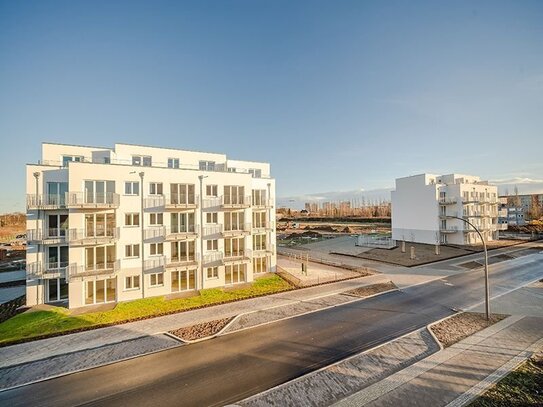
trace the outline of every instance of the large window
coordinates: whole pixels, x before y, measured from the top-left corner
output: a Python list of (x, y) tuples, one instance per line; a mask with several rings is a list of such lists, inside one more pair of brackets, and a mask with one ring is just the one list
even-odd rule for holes
[(168, 168), (179, 168), (180, 164), (180, 162), (178, 158), (168, 158)]
[(115, 222), (115, 213), (98, 213), (94, 214), (85, 214), (85, 237), (93, 237), (114, 236)]
[(252, 204), (255, 206), (264, 206), (266, 203), (266, 190), (252, 190)]
[(48, 258), (46, 266), (46, 269), (53, 270), (66, 267), (68, 266), (69, 258), (68, 254), (69, 250), (68, 246), (48, 246), (47, 248)]
[(186, 262), (195, 260), (195, 240), (190, 240), (192, 241), (171, 242), (171, 258), (173, 262)]
[(115, 181), (93, 180), (87, 180), (84, 182), (85, 194), (85, 203), (111, 203), (113, 198), (113, 194), (115, 191)]
[(225, 238), (224, 241), (225, 252), (225, 256), (232, 257), (243, 256), (245, 251), (245, 238)]
[(234, 284), (241, 283), (246, 281), (246, 264), (236, 264), (232, 265), (225, 266), (225, 282), (228, 286), (228, 284)]
[(263, 212), (254, 212), (253, 210), (253, 228), (264, 228), (266, 225), (266, 212), (262, 211)]
[(65, 205), (65, 198), (68, 191), (68, 182), (47, 182), (47, 193), (45, 203), (48, 205)]
[(267, 267), (268, 261), (269, 260), (265, 257), (261, 257), (263, 258), (254, 258), (253, 261), (253, 273), (255, 274), (264, 273), (268, 271)]
[(195, 290), (195, 276), (196, 270), (185, 270), (183, 271), (175, 271), (171, 272), (171, 291), (176, 292), (190, 290)]
[(129, 181), (125, 182), (125, 189), (124, 191), (125, 195), (139, 195), (139, 182), (135, 181)]
[(195, 184), (170, 184), (170, 193), (171, 195), (170, 200), (172, 204), (195, 204)]
[(58, 278), (60, 279), (51, 279), (47, 280), (47, 302), (52, 302), (63, 301), (68, 299), (68, 284), (65, 279)]
[(133, 156), (132, 157), (132, 165), (139, 166), (151, 166), (152, 164), (152, 158), (151, 156), (139, 155), (135, 155)]
[(199, 169), (205, 171), (215, 171), (215, 162), (213, 161), (205, 161), (201, 160), (203, 161), (199, 161)]
[(85, 265), (87, 271), (88, 271), (113, 269), (115, 260), (116, 260), (115, 245), (106, 245), (108, 246), (103, 246), (87, 247), (85, 250), (85, 258), (86, 256)]
[(152, 182), (150, 183), (149, 184), (149, 194), (152, 195), (162, 195), (163, 193), (163, 184), (161, 183), (156, 182)]
[(115, 301), (116, 297), (116, 278), (112, 278), (100, 280), (86, 281), (85, 286), (85, 304), (89, 305)]
[(73, 156), (63, 155), (62, 158), (62, 163), (63, 167), (64, 167), (68, 166), (69, 162), (83, 162), (84, 160), (84, 156)]
[(66, 232), (68, 229), (68, 214), (54, 214), (52, 215), (48, 215), (47, 220), (48, 218), (48, 224), (47, 237), (61, 237), (66, 236)]
[(195, 232), (195, 212), (189, 212), (187, 213), (170, 213), (170, 224), (172, 233), (180, 233)]
[(238, 212), (228, 212), (224, 213), (224, 231), (233, 231), (244, 230), (244, 211)]
[(226, 185), (224, 188), (224, 204), (244, 204), (244, 186)]
[(266, 234), (257, 234), (253, 235), (253, 249), (256, 250), (266, 250)]

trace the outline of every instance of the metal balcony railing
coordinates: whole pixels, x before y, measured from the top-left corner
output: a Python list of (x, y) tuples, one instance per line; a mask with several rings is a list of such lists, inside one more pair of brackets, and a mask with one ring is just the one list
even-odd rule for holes
[(238, 223), (240, 224), (235, 224), (225, 225), (221, 234), (225, 237), (235, 236), (242, 235), (250, 234), (251, 232), (251, 223)]
[(243, 249), (245, 250), (226, 251), (224, 254), (223, 259), (223, 263), (241, 262), (250, 261), (252, 257), (252, 252), (248, 249)]
[(457, 198), (439, 198), (439, 204), (444, 205), (456, 204), (458, 202)]
[(451, 212), (447, 211), (445, 214), (441, 213), (440, 212), (439, 216), (441, 219), (445, 219), (453, 217), (458, 217), (458, 212)]
[(271, 199), (253, 199), (252, 202), (252, 207), (255, 208), (272, 208), (273, 206), (273, 200)]
[(455, 233), (459, 231), (459, 230), (458, 226), (440, 226), (440, 232), (445, 233)]
[(252, 253), (252, 257), (255, 258), (259, 258), (269, 256), (274, 254), (275, 252), (275, 245), (271, 244), (268, 244), (263, 247), (253, 247)]
[(41, 278), (45, 279), (62, 278), (67, 278), (67, 271), (71, 265), (67, 262), (48, 262), (38, 261), (31, 263), (27, 264), (27, 278)]
[(233, 196), (220, 196), (221, 202), (221, 207), (225, 209), (233, 209), (248, 208), (251, 206), (252, 196), (240, 196), (237, 195)]
[(222, 251), (215, 251), (214, 252), (210, 252), (206, 253), (203, 257), (203, 263), (207, 265), (219, 262), (222, 262), (224, 256)]
[(27, 209), (60, 209), (66, 207), (66, 200), (64, 194), (27, 194), (26, 203)]
[(166, 228), (165, 235), (166, 240), (170, 241), (175, 240), (188, 239), (197, 237), (199, 229), (199, 226), (194, 224), (187, 225), (176, 225)]
[(92, 245), (112, 243), (119, 238), (120, 234), (120, 227), (115, 227), (113, 228), (108, 228), (100, 230), (73, 229), (69, 229), (68, 238), (69, 242), (71, 246), (78, 245), (82, 246), (85, 245)]
[(119, 206), (120, 200), (119, 194), (110, 192), (106, 193), (100, 193), (92, 194), (84, 192), (68, 192), (67, 194), (66, 203), (69, 208), (88, 208), (95, 209), (102, 208), (100, 209), (116, 208)]
[(252, 225), (252, 229), (253, 233), (263, 233), (269, 231), (273, 231), (275, 226), (273, 222), (262, 222), (258, 223), (253, 223)]
[(185, 254), (181, 254), (177, 256), (166, 257), (165, 262), (165, 268), (190, 267), (198, 267), (198, 255), (195, 253), (187, 253)]
[(165, 226), (153, 226), (155, 227), (150, 227), (145, 229), (144, 232), (144, 239), (147, 240), (153, 239), (164, 238), (166, 233), (166, 229)]
[(207, 224), (203, 229), (203, 234), (206, 236), (214, 235), (222, 233), (223, 227), (223, 225), (221, 224)]
[(69, 278), (84, 277), (89, 276), (106, 275), (110, 275), (115, 273), (119, 271), (121, 267), (121, 263), (120, 260), (114, 260), (116, 261), (98, 263), (91, 265), (85, 265), (71, 264), (69, 267)]
[[(194, 194), (171, 194), (165, 195), (163, 197), (164, 204), (163, 205), (165, 209), (197, 209), (199, 202), (199, 196)], [(155, 205), (158, 206), (163, 206), (161, 205)]]
[(35, 229), (27, 230), (26, 234), (27, 238), (27, 242), (30, 244), (40, 243), (45, 244), (64, 243), (68, 243), (68, 229), (62, 228), (48, 228), (46, 229)]
[(160, 272), (164, 271), (164, 268), (166, 264), (166, 257), (164, 256), (158, 256), (158, 257), (151, 259), (145, 260), (144, 263), (144, 268), (145, 272)]

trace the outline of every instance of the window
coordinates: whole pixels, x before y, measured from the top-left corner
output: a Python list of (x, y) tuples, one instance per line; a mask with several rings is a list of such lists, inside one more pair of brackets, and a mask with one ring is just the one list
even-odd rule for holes
[(244, 255), (245, 242), (245, 238), (224, 238), (225, 257), (235, 257)]
[(195, 261), (196, 257), (195, 256), (195, 241), (193, 240), (191, 241), (171, 242), (171, 258), (172, 262), (190, 262)]
[(46, 205), (65, 205), (65, 198), (68, 191), (68, 182), (47, 182), (47, 186)]
[(150, 156), (142, 156), (136, 155), (138, 156), (132, 156), (132, 165), (139, 166), (151, 166), (152, 164), (152, 157)]
[(139, 195), (139, 182), (135, 181), (128, 181), (130, 182), (125, 182), (125, 195)]
[(65, 279), (61, 278), (56, 279), (48, 279), (47, 290), (47, 302), (52, 302), (63, 301), (68, 299), (68, 284)]
[(115, 181), (99, 180), (84, 180), (84, 186), (85, 192), (84, 197), (85, 203), (114, 203)]
[(224, 231), (239, 231), (244, 230), (244, 212), (243, 211), (239, 212), (229, 212), (224, 214)]
[(163, 213), (151, 213), (150, 216), (150, 225), (163, 225)]
[(108, 245), (106, 246), (101, 246), (89, 247), (85, 248), (85, 271), (108, 270), (113, 270), (115, 266), (116, 254), (116, 249), (115, 245)]
[(63, 167), (65, 167), (67, 166), (69, 162), (82, 162), (84, 161), (84, 157), (82, 156), (68, 156), (64, 155), (63, 157), (62, 155), (62, 163)]
[(244, 204), (244, 186), (233, 186), (225, 185), (224, 188), (224, 204), (234, 204), (238, 205), (240, 204)]
[(253, 273), (257, 274), (266, 272), (267, 270), (267, 260), (266, 256), (261, 258), (257, 258), (253, 259)]
[(218, 240), (216, 239), (212, 239), (214, 240), (206, 240), (207, 250), (211, 251), (216, 250), (214, 251), (218, 250)]
[(114, 237), (115, 235), (115, 213), (98, 213), (94, 214), (85, 214), (85, 237), (105, 237), (103, 236)]
[(177, 158), (168, 158), (168, 168), (179, 168), (179, 159)]
[(214, 224), (218, 223), (218, 213), (216, 212), (210, 212), (206, 213), (206, 223), (210, 223)]
[(171, 292), (177, 292), (182, 291), (191, 290), (195, 289), (195, 270), (185, 270), (181, 271), (171, 271)]
[(206, 270), (208, 279), (214, 279), (218, 278), (218, 267), (208, 267)]
[(253, 178), (261, 178), (261, 173), (262, 173), (261, 169), (249, 169), (249, 173), (251, 174)]
[(225, 284), (233, 284), (245, 282), (245, 264), (237, 264), (233, 265), (229, 265), (225, 267)]
[(205, 171), (215, 171), (215, 162), (213, 161), (199, 161), (199, 169)]
[(218, 186), (216, 185), (206, 185), (206, 196), (211, 197), (217, 197), (218, 195)]
[(125, 213), (125, 226), (139, 226), (139, 213)]
[(195, 188), (194, 184), (170, 184), (170, 204), (195, 204)]
[(266, 227), (266, 212), (253, 212), (253, 227), (256, 228), (262, 228)]
[(170, 224), (172, 233), (193, 233), (196, 231), (195, 220), (195, 212), (190, 212), (186, 213), (170, 213)]
[(102, 303), (107, 302), (111, 302), (115, 301), (116, 295), (116, 278), (109, 278), (111, 279), (86, 281), (85, 288), (85, 303), (86, 305)]
[(265, 234), (261, 234), (259, 235), (253, 235), (253, 249), (256, 250), (266, 250), (266, 236)]
[(162, 195), (163, 193), (163, 184), (161, 183), (155, 182), (151, 182), (149, 185), (149, 194), (152, 195)]
[(164, 284), (163, 277), (164, 279), (164, 273), (152, 273), (154, 274), (150, 274), (150, 285), (151, 287), (156, 286), (163, 286)]
[(265, 206), (266, 202), (266, 190), (252, 190), (252, 205), (255, 206)]
[(139, 257), (139, 244), (131, 244), (129, 245), (125, 245), (125, 257), (128, 258), (135, 258)]
[(151, 244), (150, 245), (150, 255), (163, 255), (163, 243), (153, 243)]
[(48, 215), (48, 222), (47, 237), (61, 237), (66, 236), (68, 228), (68, 214), (54, 214), (52, 215)]
[(127, 276), (125, 279), (125, 290), (132, 290), (139, 289), (140, 287), (140, 276)]

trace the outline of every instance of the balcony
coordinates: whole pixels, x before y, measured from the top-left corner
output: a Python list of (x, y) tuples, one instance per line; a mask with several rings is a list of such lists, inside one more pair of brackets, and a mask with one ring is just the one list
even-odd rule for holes
[(206, 265), (213, 265), (221, 263), (224, 257), (223, 252), (217, 251), (213, 251), (215, 252), (209, 252), (203, 256), (203, 263)]
[(186, 253), (184, 254), (165, 258), (165, 262), (164, 266), (169, 269), (172, 268), (194, 268), (198, 266), (198, 258), (197, 254), (193, 253)]
[(113, 193), (103, 193), (91, 194), (83, 192), (68, 192), (67, 194), (66, 203), (68, 208), (81, 209), (102, 209), (119, 208), (120, 198), (119, 194)]
[(117, 261), (99, 263), (89, 266), (85, 265), (71, 264), (69, 267), (69, 278), (81, 278), (91, 276), (113, 275), (120, 270), (120, 260), (115, 260)]
[(144, 261), (144, 268), (145, 272), (156, 273), (165, 271), (164, 270), (164, 268), (166, 264), (166, 257), (164, 256), (157, 256), (159, 257), (149, 259)]
[(67, 273), (68, 269), (72, 266), (67, 262), (45, 262), (39, 261), (37, 262), (29, 263), (27, 266), (27, 278), (32, 279), (37, 278), (46, 279), (67, 278)]
[(253, 234), (264, 233), (269, 232), (274, 230), (274, 222), (263, 222), (261, 223), (257, 223), (252, 225), (252, 232)]
[(470, 212), (472, 213), (467, 213), (463, 214), (463, 218), (478, 218), (483, 216), (482, 213), (483, 212)]
[(170, 195), (164, 195), (163, 198), (164, 203), (163, 205), (166, 210), (195, 210), (198, 206), (199, 195), (190, 194), (184, 195), (172, 194)]
[(440, 232), (443, 233), (455, 233), (459, 231), (459, 230), (458, 226), (444, 226), (446, 227), (440, 226)]
[(441, 219), (445, 219), (454, 217), (458, 217), (458, 212), (446, 212), (445, 214), (441, 213), (439, 214), (439, 218)]
[(155, 227), (146, 228), (144, 231), (144, 239), (147, 240), (163, 240), (166, 234), (166, 228), (163, 226), (153, 226)]
[(48, 194), (27, 194), (26, 201), (26, 205), (28, 210), (42, 209), (62, 209), (66, 208), (65, 196), (62, 194), (54, 194), (56, 195)]
[(102, 230), (90, 231), (83, 229), (69, 229), (68, 239), (71, 246), (84, 246), (91, 245), (110, 244), (115, 242), (119, 238), (120, 234), (120, 227), (110, 228)]
[(209, 224), (203, 227), (203, 235), (206, 236), (211, 236), (221, 234), (223, 230), (223, 225), (221, 224)]
[(224, 237), (243, 236), (251, 234), (251, 223), (241, 223), (243, 224), (227, 225), (225, 226), (222, 232), (222, 236)]
[(26, 234), (27, 236), (27, 244), (63, 244), (68, 243), (68, 230), (64, 228), (49, 228), (47, 229), (35, 229), (27, 230)]
[(262, 248), (253, 248), (252, 255), (253, 258), (261, 258), (270, 256), (274, 254), (275, 252), (275, 245), (273, 245), (269, 244), (264, 246), (266, 247)]
[(243, 209), (251, 207), (252, 196), (221, 196), (220, 199), (221, 207), (224, 209)]
[(457, 198), (439, 198), (439, 204), (442, 205), (450, 205), (455, 204), (458, 202)]
[(246, 250), (229, 251), (225, 252), (222, 260), (225, 265), (233, 263), (241, 263), (250, 262), (252, 257), (252, 255), (251, 250), (246, 249)]
[(168, 241), (174, 241), (191, 239), (195, 239), (198, 234), (199, 226), (194, 224), (190, 225), (184, 225), (174, 226), (166, 228), (165, 235), (165, 239)]
[(253, 200), (252, 205), (253, 208), (256, 209), (268, 209), (273, 207), (273, 200), (271, 199), (261, 199), (259, 200)]

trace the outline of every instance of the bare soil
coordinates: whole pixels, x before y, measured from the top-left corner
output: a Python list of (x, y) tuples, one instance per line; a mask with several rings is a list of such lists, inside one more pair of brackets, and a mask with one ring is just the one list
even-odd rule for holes
[(364, 287), (360, 287), (350, 291), (344, 293), (353, 296), (361, 297), (365, 297), (387, 291), (397, 289), (397, 287), (394, 283), (390, 281), (391, 282), (369, 285)]
[(215, 335), (217, 333), (227, 325), (233, 318), (223, 318), (225, 319), (220, 319), (206, 322), (186, 327), (180, 328), (176, 330), (169, 331), (169, 333), (183, 340), (188, 341), (200, 339)]
[(457, 314), (430, 327), (431, 330), (444, 347), (448, 347), (502, 320), (507, 317), (507, 315), (499, 314), (491, 314), (489, 322), (485, 319), (485, 315), (481, 313), (466, 312), (464, 313)]

